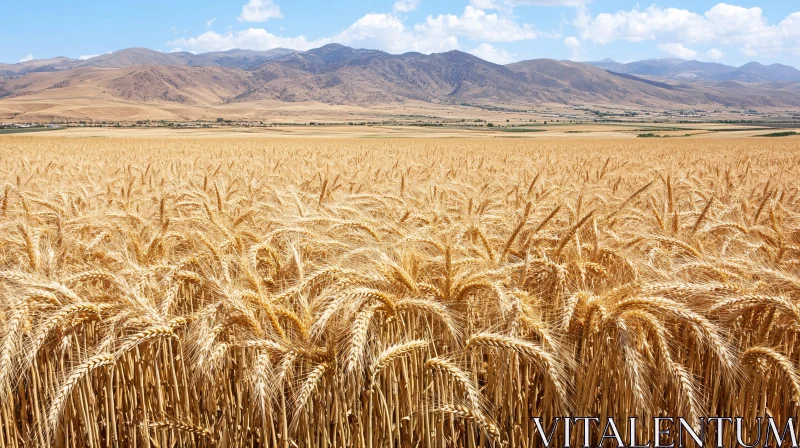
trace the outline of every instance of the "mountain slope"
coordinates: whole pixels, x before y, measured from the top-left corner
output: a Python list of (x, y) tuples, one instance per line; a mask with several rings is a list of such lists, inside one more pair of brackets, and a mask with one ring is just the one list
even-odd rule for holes
[(738, 81), (751, 83), (775, 81), (790, 82), (800, 82), (800, 71), (792, 67), (779, 64), (774, 64), (767, 66), (754, 62), (746, 64), (740, 68), (717, 63), (694, 61), (674, 59), (653, 59), (622, 64), (609, 59), (595, 62), (589, 62), (588, 64), (614, 72), (642, 76), (648, 76), (681, 80), (730, 81)]
[(195, 54), (183, 52), (171, 54), (181, 59), (186, 65), (193, 66), (214, 66), (245, 69), (252, 69), (257, 67), (268, 61), (273, 60), (291, 54), (296, 53), (296, 51), (282, 48), (278, 48), (266, 51), (242, 50), (236, 49), (232, 50), (199, 54)]
[(109, 96), (122, 100), (141, 102), (161, 101), (202, 105), (217, 105), (227, 103), (235, 96), (251, 87), (251, 79), (248, 72), (235, 69), (216, 67), (142, 66), (134, 66), (117, 69), (102, 69), (87, 67), (64, 72), (48, 73), (34, 73), (4, 82), (0, 82), (0, 91), (12, 92), (5, 97), (36, 96), (62, 97), (72, 94), (77, 98), (90, 95)]
[(295, 51), (281, 48), (265, 51), (241, 50), (234, 50), (196, 54), (184, 52), (172, 53), (165, 53), (144, 48), (129, 48), (83, 60), (62, 57), (44, 60), (36, 60), (15, 64), (0, 64), (0, 77), (7, 77), (23, 75), (29, 73), (45, 71), (49, 72), (71, 70), (90, 67), (103, 68), (124, 68), (138, 65), (145, 66), (202, 66), (223, 67), (243, 69), (253, 69), (268, 61), (296, 53)]
[(753, 62), (744, 65), (733, 72), (724, 75), (719, 78), (721, 80), (733, 80), (747, 82), (767, 82), (772, 81), (795, 82), (800, 81), (800, 71), (791, 67), (779, 64), (765, 66), (759, 63)]
[(58, 58), (35, 60), (14, 64), (0, 64), (0, 78), (21, 75), (33, 72), (50, 72), (70, 69), (80, 64), (83, 61), (64, 57), (56, 57)]
[(374, 104), (407, 100), (454, 103), (471, 101), (502, 102), (539, 99), (544, 98), (520, 77), (506, 67), (490, 63), (474, 56), (456, 51), (427, 56), (417, 53), (395, 55), (373, 50), (357, 50), (334, 44), (321, 48), (291, 55), (264, 64), (252, 73), (258, 83), (254, 89), (241, 95), (237, 100), (279, 99), (285, 101), (320, 101), (332, 103), (357, 103)]
[(77, 67), (119, 68), (137, 65), (162, 65), (166, 66), (179, 65), (185, 65), (185, 62), (180, 58), (173, 55), (143, 48), (132, 48), (114, 52), (109, 54), (99, 56), (86, 60)]
[(566, 103), (594, 101), (623, 104), (655, 105), (662, 102), (667, 103), (696, 104), (695, 99), (686, 91), (678, 86), (650, 81), (632, 76), (622, 76), (585, 64), (566, 61), (558, 61), (546, 59), (538, 59), (508, 65), (508, 68), (526, 77), (529, 82), (555, 90), (560, 93)]

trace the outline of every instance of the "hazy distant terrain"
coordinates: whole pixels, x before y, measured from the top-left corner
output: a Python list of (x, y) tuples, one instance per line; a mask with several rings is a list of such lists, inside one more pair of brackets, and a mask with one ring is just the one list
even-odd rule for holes
[(685, 80), (726, 81), (738, 81), (750, 83), (767, 82), (800, 82), (800, 70), (790, 66), (779, 64), (774, 64), (766, 66), (756, 62), (752, 62), (739, 67), (730, 66), (718, 63), (695, 61), (689, 61), (681, 59), (653, 59), (628, 63), (619, 63), (609, 59), (596, 62), (590, 62), (590, 64), (610, 71), (627, 74)]
[(90, 67), (105, 68), (118, 68), (136, 65), (201, 66), (217, 66), (247, 69), (256, 67), (270, 60), (294, 53), (295, 51), (281, 48), (265, 51), (241, 50), (233, 50), (200, 54), (196, 55), (188, 52), (164, 53), (143, 48), (131, 48), (83, 60), (62, 57), (42, 60), (35, 60), (14, 64), (0, 64), (0, 77), (15, 76), (38, 72), (51, 72)]

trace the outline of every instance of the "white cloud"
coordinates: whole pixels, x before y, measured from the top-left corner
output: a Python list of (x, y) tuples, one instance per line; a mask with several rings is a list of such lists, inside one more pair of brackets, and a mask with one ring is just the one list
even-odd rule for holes
[(683, 59), (693, 59), (697, 57), (697, 51), (690, 49), (679, 43), (667, 43), (657, 46), (660, 50), (670, 56)]
[(482, 59), (498, 64), (505, 65), (519, 60), (514, 55), (509, 53), (504, 49), (495, 47), (487, 43), (483, 43), (471, 50), (470, 53)]
[(717, 60), (724, 58), (726, 56), (725, 53), (718, 49), (714, 48), (707, 52), (707, 56), (712, 59)]
[(569, 50), (571, 55), (571, 59), (578, 61), (584, 59), (584, 54), (582, 45), (579, 39), (573, 36), (568, 36), (564, 41), (565, 47)]
[(446, 35), (463, 36), (473, 40), (480, 40), (492, 42), (506, 42), (530, 40), (549, 35), (535, 29), (532, 25), (524, 24), (520, 25), (512, 19), (498, 14), (488, 14), (484, 11), (468, 5), (461, 16), (456, 16), (452, 14), (441, 14), (437, 17), (429, 16), (423, 24), (415, 26), (415, 31), (421, 34), (432, 35)]
[(393, 6), (393, 12), (410, 12), (416, 10), (422, 0), (397, 0)]
[(90, 55), (82, 55), (77, 58), (80, 60), (86, 60), (94, 58), (100, 56), (99, 54), (94, 54)]
[(575, 7), (582, 6), (590, 2), (592, 0), (470, 0), (470, 5), (480, 9), (512, 9), (519, 6), (568, 6)]
[(303, 51), (319, 47), (331, 43), (339, 43), (356, 47), (376, 48), (393, 53), (415, 51), (427, 53), (452, 50), (458, 48), (457, 37), (426, 36), (418, 34), (406, 27), (398, 17), (390, 14), (367, 14), (343, 31), (333, 36), (313, 40), (309, 40), (304, 36), (288, 37), (275, 35), (263, 29), (251, 28), (246, 30), (221, 34), (210, 31), (193, 38), (180, 38), (167, 43), (173, 47), (178, 47), (194, 52), (223, 51), (237, 48), (242, 49), (267, 50), (280, 47)]
[[(519, 24), (511, 18), (498, 14), (488, 14), (482, 10), (467, 6), (461, 16), (449, 14), (430, 16), (423, 22), (414, 26), (407, 26), (397, 14), (373, 13), (365, 15), (340, 33), (324, 38), (309, 41), (305, 36), (289, 37), (276, 35), (258, 27), (240, 31), (229, 31), (223, 35), (212, 30), (195, 37), (171, 40), (167, 45), (194, 52), (223, 51), (235, 48), (265, 50), (281, 47), (299, 50), (306, 50), (330, 43), (337, 43), (357, 47), (374, 48), (393, 53), (400, 53), (412, 51), (424, 53), (442, 52), (461, 48), (459, 38), (487, 42), (506, 42), (532, 40), (541, 37), (555, 37), (548, 33), (544, 33), (527, 24)], [(502, 50), (496, 50), (496, 59), (501, 60), (504, 56)]]
[(800, 13), (794, 13), (776, 25), (769, 24), (760, 7), (747, 8), (723, 3), (719, 3), (701, 15), (685, 9), (671, 8), (663, 8), (653, 5), (643, 10), (637, 7), (629, 11), (619, 11), (615, 13), (603, 13), (593, 17), (589, 16), (585, 8), (580, 9), (578, 16), (574, 23), (581, 31), (581, 38), (604, 44), (619, 40), (634, 42), (653, 40), (672, 42), (688, 45), (698, 43), (734, 46), (747, 55), (773, 55), (800, 47)]
[(330, 42), (325, 40), (309, 41), (303, 36), (289, 37), (276, 36), (263, 29), (250, 28), (246, 30), (221, 34), (211, 31), (202, 34), (196, 37), (186, 38), (181, 38), (168, 42), (169, 46), (187, 51), (196, 52), (224, 51), (234, 49), (268, 50), (280, 47), (298, 50), (306, 50), (318, 47)]
[(34, 58), (32, 54), (30, 54), (20, 60), (19, 63), (22, 63), (32, 61)]
[(703, 26), (703, 17), (685, 10), (681, 10), (673, 8), (662, 9), (654, 5), (643, 11), (637, 8), (630, 11), (619, 11), (615, 13), (603, 13), (594, 18), (589, 18), (584, 21), (578, 20), (576, 24), (581, 30), (583, 40), (591, 40), (597, 43), (606, 44), (618, 40), (624, 40), (636, 42), (659, 39), (663, 36), (680, 33), (685, 31), (695, 33), (702, 32)]
[(215, 18), (211, 19), (206, 22), (206, 28), (207, 30), (210, 29), (213, 24), (214, 23), (215, 23), (217, 19)]
[(800, 12), (795, 12), (782, 21), (779, 26), (784, 34), (788, 37), (793, 37), (797, 38), (800, 37)]
[(402, 53), (411, 51), (424, 53), (443, 52), (459, 48), (457, 36), (444, 33), (431, 33), (424, 30), (407, 28), (398, 17), (390, 14), (367, 14), (345, 30), (329, 39), (332, 42), (359, 47), (377, 48), (392, 53)]
[(496, 0), (471, 0), (470, 5), (479, 9), (496, 9), (500, 6)]
[(273, 0), (250, 0), (249, 3), (243, 6), (242, 12), (238, 20), (242, 22), (265, 22), (273, 18), (282, 18), (283, 16), (279, 6), (274, 3)]

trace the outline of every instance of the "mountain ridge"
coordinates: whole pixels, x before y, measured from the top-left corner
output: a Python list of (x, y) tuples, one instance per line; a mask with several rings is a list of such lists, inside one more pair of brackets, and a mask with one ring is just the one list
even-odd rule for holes
[[(734, 79), (709, 81), (686, 78), (673, 79), (619, 72), (613, 61), (605, 62), (615, 70), (579, 62), (536, 59), (501, 66), (457, 50), (427, 55), (417, 53), (391, 54), (377, 50), (354, 49), (335, 43), (304, 52), (281, 50), (266, 52), (235, 50), (198, 55), (187, 53), (163, 53), (145, 49), (131, 49), (81, 61), (81, 66), (65, 69), (70, 61), (56, 60), (36, 65), (37, 71), (0, 79), (0, 104), (17, 116), (32, 111), (40, 115), (57, 104), (67, 111), (75, 110), (69, 106), (86, 102), (93, 98), (123, 110), (142, 104), (182, 105), (203, 108), (242, 106), (272, 101), (368, 107), (415, 102), (446, 105), (511, 106), (523, 110), (550, 104), (567, 106), (608, 105), (648, 110), (709, 109), (800, 108), (800, 83), (785, 81), (750, 83)], [(660, 61), (661, 66), (681, 64), (674, 61)], [(761, 67), (750, 65), (749, 70), (757, 75)]]
[[(66, 70), (93, 66), (111, 68), (119, 68), (134, 65), (162, 65), (217, 66), (253, 70), (265, 62), (294, 54), (302, 54), (312, 52), (319, 49), (310, 50), (305, 52), (279, 48), (264, 51), (235, 49), (202, 53), (176, 52), (165, 53), (160, 51), (134, 47), (120, 50), (86, 59), (75, 59), (61, 56), (47, 59), (38, 59), (12, 64), (0, 64), (0, 77), (18, 76), (33, 72)], [(672, 79), (692, 79), (712, 81), (771, 82), (769, 81), (800, 82), (800, 70), (794, 67), (777, 63), (766, 65), (756, 62), (750, 62), (738, 67), (719, 63), (675, 58), (655, 58), (625, 63), (621, 63), (609, 58), (598, 61), (588, 61), (584, 63), (619, 73), (643, 76), (651, 76)], [(362, 55), (373, 53), (380, 53), (401, 59), (426, 56), (419, 53), (392, 54), (370, 49), (355, 49), (338, 44), (330, 44), (323, 47), (345, 48)]]
[(756, 62), (750, 62), (739, 67), (731, 66), (715, 62), (707, 62), (674, 58), (658, 59), (650, 59), (625, 63), (620, 63), (608, 58), (600, 61), (586, 62), (591, 65), (620, 73), (643, 76), (650, 76), (671, 79), (691, 79), (707, 81), (736, 81), (752, 83), (781, 81), (779, 82), (800, 82), (800, 70), (790, 66), (777, 63), (766, 65)]
[(295, 53), (294, 50), (280, 48), (264, 51), (234, 49), (230, 50), (195, 54), (187, 52), (177, 52), (167, 53), (138, 47), (121, 50), (85, 59), (76, 59), (64, 57), (29, 61), (13, 64), (0, 64), (0, 77), (22, 76), (29, 73), (71, 70), (88, 67), (109, 68), (122, 68), (136, 65), (191, 66), (216, 66), (246, 69), (252, 69), (267, 61)]

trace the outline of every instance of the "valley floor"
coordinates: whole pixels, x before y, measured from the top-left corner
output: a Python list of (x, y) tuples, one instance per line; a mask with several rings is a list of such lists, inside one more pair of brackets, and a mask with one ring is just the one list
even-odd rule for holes
[(85, 127), (68, 128), (27, 135), (42, 137), (74, 137), (197, 139), (244, 138), (254, 139), (273, 138), (487, 138), (512, 139), (632, 139), (645, 140), (730, 139), (762, 137), (773, 136), (796, 141), (800, 144), (800, 135), (780, 135), (793, 132), (800, 134), (800, 128), (789, 125), (764, 125), (641, 123), (621, 124), (558, 124), (504, 127), (500, 125), (492, 128), (463, 125), (425, 126), (403, 125), (335, 126), (300, 126), (246, 127), (226, 126), (210, 128), (141, 127), (133, 128)]

